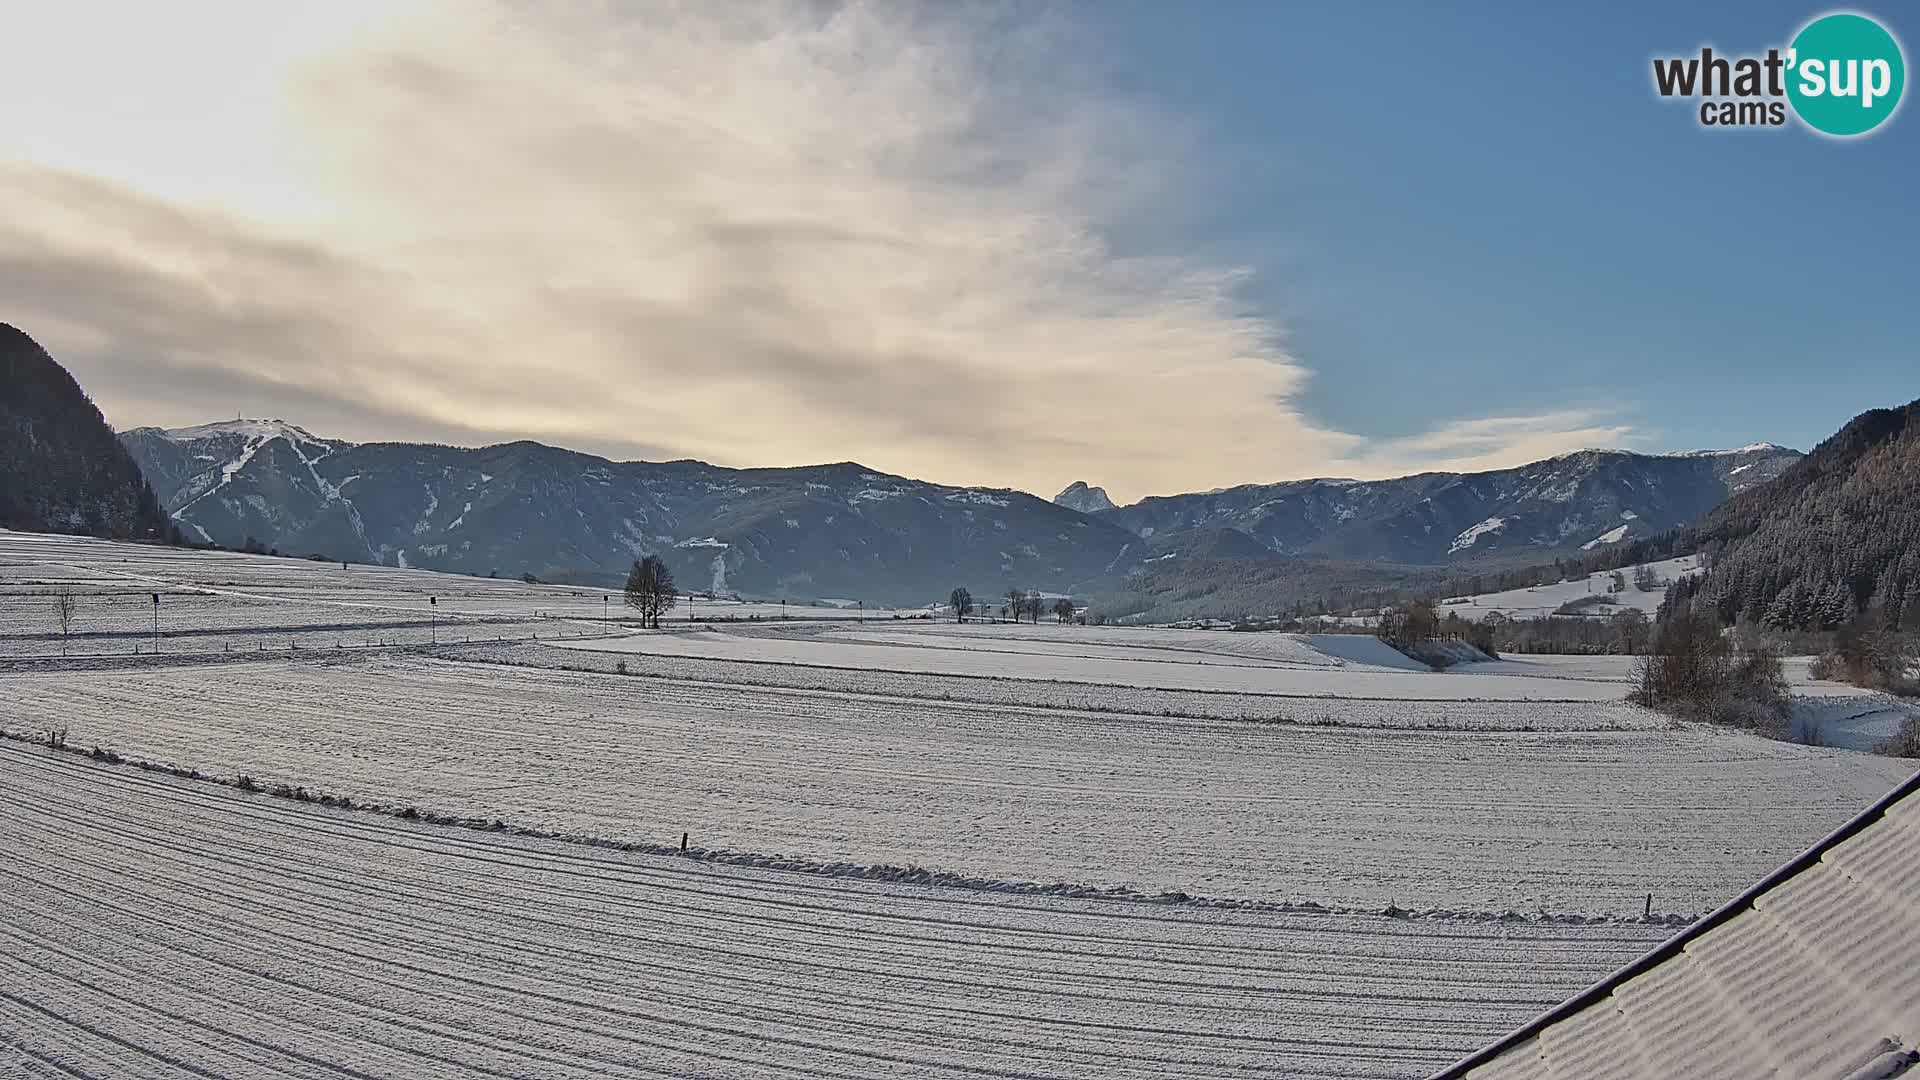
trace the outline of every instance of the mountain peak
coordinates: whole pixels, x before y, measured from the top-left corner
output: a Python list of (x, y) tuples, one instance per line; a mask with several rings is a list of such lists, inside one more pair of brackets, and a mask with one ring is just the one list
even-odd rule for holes
[(1791, 448), (1769, 442), (1759, 442), (1740, 447), (1727, 449), (1705, 449), (1686, 452), (1674, 455), (1684, 457), (1721, 457), (1757, 454), (1769, 454), (1801, 456), (1800, 452)]
[(1075, 481), (1053, 498), (1053, 503), (1084, 513), (1092, 513), (1114, 509), (1115, 505), (1102, 487), (1091, 487), (1083, 481)]
[(158, 434), (173, 441), (187, 441), (224, 436), (235, 436), (265, 440), (279, 438), (309, 442), (323, 441), (303, 428), (278, 418), (268, 419), (237, 418), (231, 421), (221, 421), (189, 427), (166, 429), (156, 429)]

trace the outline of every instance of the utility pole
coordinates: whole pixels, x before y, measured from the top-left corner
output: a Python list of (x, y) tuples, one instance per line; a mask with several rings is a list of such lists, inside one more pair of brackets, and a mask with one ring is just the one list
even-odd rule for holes
[(857, 622), (862, 623), (864, 622), (864, 600), (857, 600), (858, 609)]
[(610, 618), (609, 607), (609, 596), (603, 594), (603, 633), (605, 628), (609, 623)]
[(157, 652), (159, 648), (158, 611), (160, 602), (160, 595), (156, 592), (152, 592), (151, 596), (153, 608), (153, 638), (155, 651)]
[(430, 610), (430, 639), (432, 644), (437, 644), (437, 597), (429, 596)]

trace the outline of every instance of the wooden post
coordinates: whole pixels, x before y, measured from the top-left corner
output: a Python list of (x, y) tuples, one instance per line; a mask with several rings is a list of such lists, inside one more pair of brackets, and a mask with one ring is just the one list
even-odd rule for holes
[(1652, 893), (1648, 892), (1646, 899), (1646, 903), (1644, 911), (1644, 919), (1651, 920), (1651, 909)]
[(681, 852), (685, 853), (688, 849), (689, 834), (687, 832), (683, 832), (680, 847)]

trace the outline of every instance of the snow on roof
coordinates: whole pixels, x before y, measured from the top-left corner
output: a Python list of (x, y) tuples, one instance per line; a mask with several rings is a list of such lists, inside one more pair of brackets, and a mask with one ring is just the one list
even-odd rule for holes
[(1914, 776), (1813, 848), (1631, 965), (1501, 1041), (1437, 1074), (1434, 1080), (1515, 1080), (1540, 1077), (1629, 1078), (1656, 1076), (1721, 1077), (1821, 1077), (1845, 1080), (1920, 1076), (1920, 774)]

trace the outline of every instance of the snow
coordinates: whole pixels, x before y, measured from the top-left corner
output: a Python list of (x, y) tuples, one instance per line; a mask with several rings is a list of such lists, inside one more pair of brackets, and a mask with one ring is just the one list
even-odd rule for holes
[(792, 1077), (797, 1061), (832, 1077), (946, 1080), (984, 1076), (1091, 1076), (1145, 1080), (1176, 1076), (1421, 1077), (1646, 950), (1670, 928), (1622, 923), (1594, 925), (1212, 907), (974, 889), (931, 889), (905, 868), (870, 879), (750, 866), (456, 828), (304, 804), (16, 745), (0, 746), (0, 819), (11, 839), (0, 851), (7, 947), (0, 956), (0, 1022), (12, 1064), (60, 1061), (99, 1076), (544, 1076), (563, 1080), (638, 1075)]
[(1759, 442), (1732, 449), (1709, 449), (1684, 452), (1676, 456), (1687, 457), (1702, 457), (1731, 456), (1767, 452), (1792, 453), (1790, 449), (1777, 444), (1766, 442)]
[(272, 439), (251, 435), (238, 457), (220, 466), (221, 477), (212, 487), (196, 496), (173, 511), (170, 516), (176, 519), (194, 505), (230, 484), (234, 476), (246, 466), (260, 449)]
[[(280, 660), (204, 667), (5, 676), (12, 729), (70, 728), (70, 739), (268, 783), (285, 782), (564, 832), (656, 841), (688, 822), (709, 846), (860, 865), (916, 863), (967, 876), (1341, 905), (1624, 914), (1652, 887), (1670, 910), (1702, 910), (1778, 863), (1904, 774), (1899, 761), (1757, 740), (1709, 729), (1481, 732), (1337, 724), (1350, 708), (1392, 716), (1393, 704), (1331, 699), (1292, 702), (1296, 724), (1258, 724), (743, 685), (732, 681), (640, 678), (409, 657), (343, 663)], [(1664, 854), (1651, 865), (1640, 854), (1652, 843)]]
[(701, 548), (729, 548), (730, 544), (712, 537), (692, 538), (676, 542), (673, 546), (680, 549)]
[(1623, 524), (1608, 531), (1581, 545), (1583, 550), (1591, 550), (1598, 546), (1614, 544), (1619, 542), (1627, 536), (1630, 526)]
[(1503, 530), (1507, 519), (1495, 516), (1485, 520), (1461, 532), (1449, 547), (1450, 555), (1473, 547), (1482, 536), (1497, 531)]
[(1003, 508), (1010, 507), (1010, 499), (982, 491), (963, 490), (949, 494), (945, 497), (947, 501), (958, 502)]
[(161, 430), (160, 434), (171, 441), (184, 442), (226, 436), (237, 436), (250, 441), (264, 442), (279, 438), (291, 441), (320, 442), (317, 438), (302, 428), (278, 419), (239, 419), (232, 421), (223, 421), (197, 426)]
[(431, 529), (431, 517), (438, 510), (439, 500), (436, 493), (430, 488), (426, 488), (427, 502), (422, 511), (420, 519), (414, 526), (412, 531), (414, 535), (422, 535)]
[[(640, 632), (601, 622), (605, 591), (0, 531), (0, 727), (17, 735), (54, 729), (134, 757), (514, 827), (463, 829), (306, 805), (0, 740), (0, 1044), (102, 1075), (309, 1075), (347, 1063), (369, 1075), (602, 1075), (668, 1069), (687, 1075), (784, 1076), (798, 1058), (838, 1076), (1422, 1076), (1633, 958), (1672, 929), (1636, 921), (1648, 891), (1660, 913), (1704, 912), (1801, 850), (1905, 775), (1908, 763), (1676, 722), (1624, 702), (1628, 657), (1526, 657), (1427, 673), (1369, 637), (915, 621), (798, 605), (780, 622), (778, 605), (696, 600), (694, 629)], [(1885, 703), (1808, 679), (1802, 666), (1792, 681), (1831, 732)], [(60, 584), (80, 590), (83, 644), (65, 664), (46, 629), (45, 592)], [(162, 591), (163, 653), (141, 653), (150, 590)], [(425, 649), (428, 634), (514, 641)], [(695, 857), (666, 855), (687, 831)]]
[[(1592, 595), (1606, 595), (1612, 580), (1612, 572), (1597, 572), (1585, 577), (1553, 584), (1474, 596), (1446, 598), (1440, 605), (1441, 614), (1453, 613), (1472, 622), (1494, 613), (1514, 618), (1533, 618), (1551, 615), (1563, 604)], [(1629, 609), (1637, 609), (1652, 616), (1664, 598), (1666, 584), (1677, 578), (1699, 573), (1698, 557), (1687, 556), (1650, 564), (1661, 585), (1652, 591), (1642, 592), (1633, 583), (1636, 567), (1627, 567), (1620, 571), (1628, 582), (1626, 591), (1612, 594), (1616, 604), (1593, 609), (1594, 617), (1609, 617)]]

